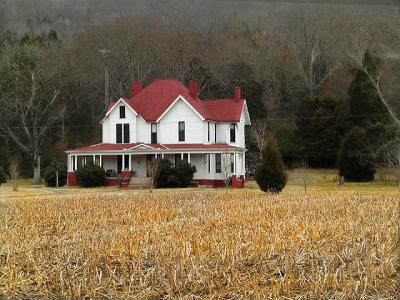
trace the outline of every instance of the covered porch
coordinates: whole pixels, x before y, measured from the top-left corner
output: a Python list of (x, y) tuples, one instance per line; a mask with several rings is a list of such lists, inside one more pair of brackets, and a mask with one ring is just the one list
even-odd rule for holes
[(166, 158), (174, 165), (181, 161), (185, 161), (196, 167), (196, 172), (193, 179), (195, 185), (224, 186), (227, 176), (244, 180), (245, 172), (245, 149), (241, 149), (232, 147), (221, 149), (213, 148), (208, 145), (207, 149), (174, 149), (168, 148), (164, 144), (162, 149), (144, 145), (139, 147), (127, 148), (119, 150), (112, 150), (88, 149), (89, 148), (73, 150), (67, 152), (68, 158), (68, 185), (73, 186), (78, 185), (75, 172), (76, 170), (90, 162), (102, 167), (106, 173), (106, 185), (118, 185), (124, 176), (130, 176), (134, 178), (148, 178), (147, 166), (147, 162), (153, 159), (162, 158)]

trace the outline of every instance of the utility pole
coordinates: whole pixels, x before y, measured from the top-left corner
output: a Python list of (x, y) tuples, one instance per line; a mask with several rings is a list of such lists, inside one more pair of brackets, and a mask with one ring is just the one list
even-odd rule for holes
[(105, 88), (104, 86), (105, 92), (104, 90), (105, 97), (104, 102), (105, 108), (107, 108), (109, 100), (109, 80), (108, 61), (108, 55), (111, 51), (109, 50), (103, 49), (98, 51), (103, 55), (104, 59), (105, 77)]

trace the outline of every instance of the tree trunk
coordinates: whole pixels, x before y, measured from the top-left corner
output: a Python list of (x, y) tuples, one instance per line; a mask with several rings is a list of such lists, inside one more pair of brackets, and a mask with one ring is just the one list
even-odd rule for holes
[(40, 163), (40, 155), (38, 154), (34, 154), (34, 170), (33, 183), (36, 184), (40, 184), (41, 178), (41, 177), (40, 170), (41, 172)]

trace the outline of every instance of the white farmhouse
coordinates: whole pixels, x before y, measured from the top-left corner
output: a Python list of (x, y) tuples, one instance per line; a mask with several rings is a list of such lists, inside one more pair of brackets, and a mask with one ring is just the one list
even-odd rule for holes
[(155, 80), (143, 89), (141, 84), (136, 82), (132, 84), (132, 95), (130, 99), (122, 98), (115, 102), (111, 102), (102, 123), (102, 143), (82, 148), (66, 151), (68, 158), (68, 185), (72, 186), (77, 184), (75, 172), (79, 167), (90, 161), (103, 167), (106, 172), (108, 185), (118, 184), (121, 172), (130, 171), (132, 178), (147, 178), (146, 162), (156, 157), (168, 158), (172, 163), (184, 160), (195, 166), (197, 171), (194, 175), (194, 184), (203, 185), (222, 186), (228, 173), (233, 180), (244, 179), (245, 171), (245, 126), (250, 124), (250, 120), (246, 102), (241, 96), (240, 88), (236, 87), (234, 91), (234, 98), (201, 100), (198, 96), (198, 83), (190, 80), (188, 88), (175, 79)]

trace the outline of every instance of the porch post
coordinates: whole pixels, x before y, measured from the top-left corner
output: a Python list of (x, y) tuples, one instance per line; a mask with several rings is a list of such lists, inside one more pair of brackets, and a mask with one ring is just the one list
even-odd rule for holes
[(188, 162), (190, 165), (191, 161), (191, 153), (188, 153)]
[(132, 154), (129, 154), (129, 170), (132, 171)]
[(103, 167), (103, 157), (104, 156), (100, 155), (100, 161), (99, 162), (101, 167)]
[(244, 176), (246, 176), (246, 172), (245, 165), (246, 167), (245, 162), (245, 152), (243, 152), (243, 161), (242, 165), (243, 163), (242, 168), (243, 168), (242, 172)]
[(75, 159), (74, 164), (75, 164), (74, 169), (74, 171), (76, 171), (78, 167), (78, 155), (75, 155)]
[(126, 169), (125, 168), (125, 154), (122, 154), (122, 170)]
[(93, 164), (96, 164), (95, 155), (93, 155)]
[(183, 158), (184, 154), (182, 152), (181, 154), (181, 161), (183, 161)]
[(163, 160), (164, 158), (164, 153), (161, 154), (162, 158)]
[(234, 170), (234, 175), (237, 175), (237, 171), (236, 158), (236, 153), (233, 153), (234, 157), (233, 156)]

